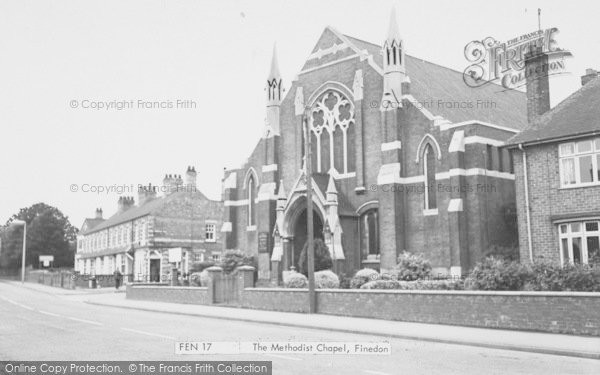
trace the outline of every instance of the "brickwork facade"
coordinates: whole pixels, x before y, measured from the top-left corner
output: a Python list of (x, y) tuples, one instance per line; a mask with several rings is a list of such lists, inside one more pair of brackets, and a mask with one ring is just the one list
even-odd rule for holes
[[(136, 206), (132, 197), (119, 198), (119, 211), (107, 220), (97, 217), (94, 221), (86, 220), (78, 237), (78, 245), (75, 257), (75, 269), (82, 274), (111, 275), (117, 270), (128, 276), (126, 280), (153, 282), (168, 280), (173, 267), (178, 267), (180, 273), (187, 273), (194, 262), (219, 259), (223, 249), (221, 229), (223, 221), (223, 206), (221, 201), (212, 201), (196, 189), (195, 181), (196, 171), (188, 168), (185, 185), (180, 177), (166, 176), (161, 190), (166, 190), (163, 196), (156, 196), (156, 187), (148, 186), (141, 188), (139, 198), (140, 204)], [(175, 263), (169, 260), (169, 251), (182, 254)], [(95, 224), (88, 228), (88, 223)]]
[[(527, 167), (527, 178), (525, 178), (525, 170), (523, 162), (523, 151), (515, 149), (514, 154), (517, 195), (517, 207), (520, 250), (520, 257), (522, 262), (529, 262), (532, 255), (534, 261), (561, 262), (560, 251), (559, 224), (573, 222), (595, 222), (600, 218), (600, 185), (581, 187), (561, 187), (559, 160), (559, 145), (568, 141), (525, 147)], [(527, 205), (525, 187), (528, 183), (529, 207), (529, 219), (526, 210)], [(531, 240), (532, 248), (530, 253), (528, 231), (528, 219), (531, 226)], [(598, 137), (580, 138), (578, 141), (593, 140)]]
[[(388, 269), (395, 265), (398, 254), (404, 250), (423, 254), (439, 272), (461, 274), (467, 272), (489, 247), (515, 245), (517, 238), (514, 210), (515, 199), (514, 178), (509, 152), (500, 148), (525, 122), (525, 96), (515, 91), (497, 96), (495, 90), (471, 92), (457, 72), (405, 55), (398, 34), (390, 35), (382, 47), (348, 37), (331, 28), (326, 28), (306, 63), (284, 97), (279, 95), (282, 83), (275, 56), (267, 86), (267, 122), (264, 135), (246, 162), (238, 168), (226, 170), (223, 182), (225, 248), (242, 250), (258, 258), (260, 279), (278, 283), (282, 270), (292, 268), (305, 240), (306, 180), (304, 169), (304, 128), (306, 123), (311, 131), (314, 210), (322, 225), (316, 232), (328, 245), (338, 273), (349, 273), (364, 267)], [(479, 99), (497, 100), (491, 110), (477, 110)], [(461, 97), (466, 106), (455, 103)], [(387, 61), (381, 53), (391, 56)]]

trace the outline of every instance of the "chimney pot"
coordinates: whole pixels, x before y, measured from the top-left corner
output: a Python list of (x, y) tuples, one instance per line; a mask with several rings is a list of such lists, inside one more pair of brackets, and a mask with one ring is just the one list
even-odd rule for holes
[(586, 68), (586, 73), (585, 75), (581, 77), (581, 82), (582, 86), (583, 86), (592, 80), (597, 78), (600, 76), (600, 72), (599, 72), (594, 69), (588, 68), (587, 70)]

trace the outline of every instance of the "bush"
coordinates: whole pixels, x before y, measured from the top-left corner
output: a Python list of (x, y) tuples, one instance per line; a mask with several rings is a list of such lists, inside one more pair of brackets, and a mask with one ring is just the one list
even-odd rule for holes
[(600, 268), (586, 265), (565, 265), (561, 267), (559, 264), (545, 263), (538, 263), (531, 265), (525, 265), (500, 259), (489, 258), (477, 264), (473, 271), (465, 281), (465, 288), (473, 290), (517, 290), (540, 291), (580, 291), (595, 292), (600, 291)]
[(369, 268), (365, 268), (358, 271), (350, 281), (350, 288), (355, 289), (361, 288), (361, 286), (371, 281), (379, 280), (379, 273), (375, 270)]
[(191, 264), (189, 271), (190, 273), (201, 272), (205, 269), (215, 265), (215, 263), (211, 261), (206, 261), (202, 262), (195, 262)]
[(400, 289), (400, 282), (395, 280), (373, 280), (375, 281), (370, 281), (364, 284), (359, 288), (361, 289)]
[[(316, 272), (333, 268), (333, 263), (328, 248), (322, 239), (314, 239), (313, 245), (315, 257), (315, 261), (314, 270)], [(309, 274), (308, 273), (307, 262), (307, 257), (308, 241), (304, 246), (300, 255), (298, 263), (300, 272), (305, 275)]]
[(190, 281), (190, 285), (193, 286), (202, 286), (204, 287), (208, 285), (209, 276), (208, 271), (207, 272), (206, 269), (201, 272), (195, 272), (191, 274), (189, 279)]
[(432, 268), (429, 261), (425, 259), (422, 255), (416, 255), (408, 252), (404, 252), (398, 257), (397, 264), (394, 268), (394, 272), (397, 273), (398, 280), (411, 281), (429, 278), (431, 275), (431, 270)]
[(298, 272), (290, 272), (284, 279), (283, 281), (286, 288), (307, 288), (308, 284), (308, 280), (307, 277), (302, 274)]
[(238, 267), (244, 265), (253, 265), (253, 258), (247, 255), (240, 250), (226, 250), (223, 255), (222, 260), (220, 266), (222, 267), (225, 274), (231, 274)]
[(462, 280), (428, 280), (406, 281), (389, 280), (379, 279), (380, 280), (371, 281), (361, 286), (361, 289), (385, 289), (408, 290), (463, 290), (463, 284)]
[(491, 257), (508, 261), (519, 261), (519, 248), (516, 246), (504, 246), (492, 245), (484, 254), (485, 258), (489, 258)]
[(315, 272), (315, 287), (318, 289), (337, 289), (340, 285), (340, 281), (338, 277), (335, 273), (330, 270), (322, 270), (324, 271)]
[(464, 290), (464, 284), (463, 280), (459, 279), (442, 279), (440, 280), (428, 280), (406, 281), (400, 281), (400, 289), (407, 290)]
[(349, 276), (345, 274), (341, 274), (339, 278), (340, 278), (340, 284), (339, 288), (342, 289), (350, 289), (351, 287), (351, 285), (352, 277)]
[(541, 291), (581, 291), (596, 292), (600, 291), (600, 269), (597, 267), (592, 267), (585, 265), (566, 265), (562, 267), (556, 264), (542, 263), (531, 265), (531, 273), (529, 278), (524, 286), (524, 290)]
[(516, 262), (510, 262), (502, 259), (492, 258), (488, 258), (477, 264), (474, 268), (470, 275), (465, 279), (465, 288), (473, 290), (495, 290), (499, 291), (506, 290), (521, 290), (531, 276), (531, 270), (526, 266)]

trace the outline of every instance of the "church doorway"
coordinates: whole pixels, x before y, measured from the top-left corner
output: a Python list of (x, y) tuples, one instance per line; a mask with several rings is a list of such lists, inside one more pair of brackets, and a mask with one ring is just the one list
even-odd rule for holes
[[(292, 253), (293, 264), (296, 270), (298, 270), (298, 263), (301, 252), (307, 240), (307, 210), (305, 207), (295, 220)], [(313, 210), (313, 231), (315, 240), (318, 238), (323, 239), (323, 222), (320, 216), (316, 210)]]

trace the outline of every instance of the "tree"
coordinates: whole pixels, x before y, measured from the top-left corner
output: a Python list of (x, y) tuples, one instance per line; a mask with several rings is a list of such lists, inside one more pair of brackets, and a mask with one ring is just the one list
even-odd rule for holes
[(0, 256), (0, 266), (11, 268), (17, 268), (21, 266), (23, 231), (23, 226), (12, 226), (11, 224), (15, 219), (24, 220), (27, 224), (27, 255), (26, 264), (38, 267), (39, 255), (53, 255), (55, 267), (69, 267), (73, 265), (76, 240), (78, 229), (72, 226), (67, 217), (58, 209), (43, 203), (38, 203), (29, 207), (23, 208), (9, 219), (6, 224), (3, 237), (2, 252)]
[[(322, 239), (316, 238), (313, 243), (315, 264), (314, 269), (315, 272), (331, 269), (333, 264), (331, 256), (329, 250), (327, 246)], [(307, 258), (308, 242), (306, 242), (304, 246), (300, 255), (298, 263), (300, 273), (307, 275), (308, 273)]]

